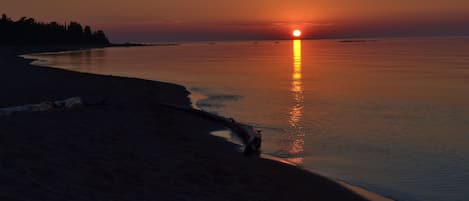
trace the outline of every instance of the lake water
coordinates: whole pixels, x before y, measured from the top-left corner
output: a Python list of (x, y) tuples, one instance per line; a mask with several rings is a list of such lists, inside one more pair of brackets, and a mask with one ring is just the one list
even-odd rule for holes
[(78, 71), (110, 75), (119, 75), (172, 82), (182, 84), (192, 91), (209, 97), (198, 101), (196, 105), (200, 108), (255, 125), (263, 130), (263, 153), (282, 158), (305, 168), (358, 185), (387, 196), (407, 201), (419, 200), (440, 201), (445, 200), (460, 201), (469, 199), (469, 88), (469, 38), (441, 39), (389, 39), (366, 42), (341, 42), (333, 40), (321, 40), (217, 42), (184, 43), (177, 46), (165, 46), (99, 49), (58, 54), (40, 55), (48, 61), (38, 61), (37, 64), (46, 65)]

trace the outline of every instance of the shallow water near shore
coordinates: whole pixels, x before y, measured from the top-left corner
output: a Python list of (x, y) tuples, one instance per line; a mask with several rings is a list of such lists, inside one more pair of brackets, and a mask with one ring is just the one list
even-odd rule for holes
[(170, 46), (93, 49), (82, 51), (35, 55), (41, 58), (36, 64), (50, 66), (83, 72), (134, 77), (182, 84), (193, 92), (196, 107), (252, 124), (263, 130), (263, 150), (265, 154), (274, 156), (311, 170), (358, 185), (387, 196), (406, 201), (419, 200), (466, 200), (469, 194), (465, 189), (469, 183), (469, 65), (469, 38), (440, 38), (436, 39), (386, 39), (368, 42), (344, 43), (332, 40), (238, 42), (192, 43)]

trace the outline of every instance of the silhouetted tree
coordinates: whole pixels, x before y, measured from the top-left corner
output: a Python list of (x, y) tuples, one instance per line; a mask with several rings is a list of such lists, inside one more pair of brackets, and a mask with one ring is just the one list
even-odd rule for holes
[(85, 37), (91, 37), (92, 36), (92, 32), (90, 27), (89, 26), (85, 26), (84, 33)]
[(2, 14), (0, 21), (0, 45), (43, 45), (66, 44), (100, 45), (108, 45), (109, 41), (103, 31), (99, 31), (93, 32), (89, 26), (82, 27), (82, 25), (76, 22), (71, 22), (67, 25), (61, 25), (56, 22), (45, 23), (37, 22), (33, 18), (23, 17), (16, 21), (12, 21), (6, 14)]
[(6, 15), (7, 14), (2, 14), (2, 15), (1, 21), (4, 22), (2, 21), (7, 21), (8, 19)]
[(109, 43), (108, 38), (107, 40), (106, 36), (103, 31), (99, 30), (97, 31), (92, 34), (92, 38), (93, 42), (106, 41), (104, 42)]

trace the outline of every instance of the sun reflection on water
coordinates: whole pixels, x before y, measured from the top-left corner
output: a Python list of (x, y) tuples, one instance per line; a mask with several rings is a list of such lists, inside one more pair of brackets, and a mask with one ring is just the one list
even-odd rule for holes
[(300, 165), (303, 161), (303, 157), (299, 156), (304, 150), (304, 135), (303, 128), (301, 125), (301, 120), (303, 113), (304, 93), (303, 95), (304, 90), (302, 80), (302, 71), (301, 40), (293, 40), (293, 66), (292, 85), (291, 90), (293, 97), (293, 104), (290, 109), (289, 123), (291, 127), (292, 131), (291, 135), (292, 141), (289, 151), (290, 154), (295, 155), (295, 157), (288, 159), (293, 162)]

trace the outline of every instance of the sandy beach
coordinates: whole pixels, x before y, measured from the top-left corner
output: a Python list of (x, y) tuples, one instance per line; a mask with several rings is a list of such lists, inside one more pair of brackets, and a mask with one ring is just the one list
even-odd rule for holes
[(7, 200), (211, 200), (282, 200), (366, 200), (328, 178), (282, 163), (257, 157), (246, 157), (239, 153), (234, 145), (208, 133), (224, 128), (220, 124), (194, 114), (161, 106), (162, 103), (190, 107), (191, 103), (186, 89), (179, 85), (145, 80), (79, 73), (50, 68), (29, 66), (30, 60), (22, 59), (18, 55), (35, 52), (67, 50), (71, 48), (22, 48), (0, 47), (0, 88), (2, 92), (0, 108), (58, 100), (74, 97), (82, 97), (85, 105), (71, 109), (60, 109), (44, 112), (24, 112), (0, 117), (0, 200)]

